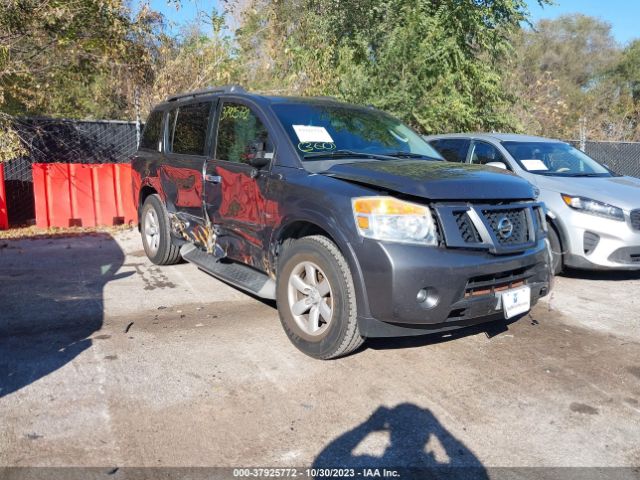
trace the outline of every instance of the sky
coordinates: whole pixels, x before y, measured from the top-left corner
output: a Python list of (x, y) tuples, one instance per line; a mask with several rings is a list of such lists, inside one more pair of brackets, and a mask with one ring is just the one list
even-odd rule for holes
[(531, 14), (531, 20), (535, 22), (541, 19), (554, 18), (563, 14), (578, 12), (587, 15), (601, 18), (611, 24), (613, 37), (623, 46), (633, 39), (640, 38), (640, 29), (638, 28), (640, 16), (640, 1), (636, 0), (555, 0), (553, 5), (548, 5), (541, 8), (536, 0), (527, 0)]
[[(533, 22), (546, 18), (555, 18), (562, 14), (573, 13), (580, 13), (601, 18), (612, 25), (612, 33), (617, 42), (623, 45), (636, 38), (640, 38), (640, 30), (638, 26), (640, 17), (640, 0), (554, 0), (554, 4), (540, 7), (537, 0), (527, 0), (531, 14), (531, 18)], [(176, 10), (175, 3), (170, 4), (165, 0), (149, 0), (152, 8), (162, 12), (169, 21), (178, 24), (195, 19), (198, 11), (210, 11), (213, 7), (218, 5), (218, 0), (181, 0), (181, 8)], [(174, 31), (179, 30), (174, 27)]]

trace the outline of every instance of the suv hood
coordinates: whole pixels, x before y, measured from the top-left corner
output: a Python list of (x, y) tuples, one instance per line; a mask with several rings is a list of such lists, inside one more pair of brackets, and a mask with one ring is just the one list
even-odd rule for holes
[(631, 210), (640, 208), (640, 179), (626, 176), (620, 177), (574, 177), (568, 178), (537, 176), (536, 181), (537, 185), (543, 190), (548, 190), (569, 195), (583, 196), (627, 210)]
[(533, 187), (525, 180), (511, 173), (490, 167), (424, 160), (399, 160), (395, 161), (370, 161), (334, 165), (322, 174), (337, 178), (431, 200), (519, 200), (535, 198)]

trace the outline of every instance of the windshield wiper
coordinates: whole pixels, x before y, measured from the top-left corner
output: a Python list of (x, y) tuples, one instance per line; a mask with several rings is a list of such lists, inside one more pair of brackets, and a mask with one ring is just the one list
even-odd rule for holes
[(359, 152), (348, 150), (340, 149), (342, 150), (336, 150), (329, 152), (314, 152), (305, 154), (303, 159), (336, 158), (355, 157), (358, 158), (368, 158), (380, 160), (391, 160), (395, 157), (385, 155), (375, 154), (371, 153)]
[(566, 176), (577, 177), (597, 177), (606, 176), (609, 174), (607, 173), (577, 173), (573, 174), (570, 174)]
[(388, 153), (385, 155), (391, 156), (397, 158), (415, 158), (426, 159), (436, 161), (441, 161), (441, 159), (423, 154), (416, 153), (412, 152), (401, 151), (397, 151), (392, 153)]

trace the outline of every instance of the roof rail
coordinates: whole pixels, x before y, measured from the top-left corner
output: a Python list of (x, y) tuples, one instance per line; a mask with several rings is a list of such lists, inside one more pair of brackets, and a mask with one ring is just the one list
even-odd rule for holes
[(216, 87), (209, 87), (202, 89), (189, 92), (186, 92), (171, 96), (166, 99), (167, 102), (175, 101), (179, 99), (213, 94), (218, 93), (246, 93), (245, 89), (241, 86), (236, 84), (227, 85)]

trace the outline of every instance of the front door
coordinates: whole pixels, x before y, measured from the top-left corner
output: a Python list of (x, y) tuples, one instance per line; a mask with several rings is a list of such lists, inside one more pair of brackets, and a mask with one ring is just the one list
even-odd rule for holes
[(259, 170), (249, 164), (255, 142), (263, 142), (266, 155), (273, 157), (274, 146), (259, 112), (251, 106), (236, 100), (230, 101), (224, 100), (219, 109), (217, 125), (216, 143), (213, 158), (205, 165), (205, 207), (210, 220), (215, 227), (217, 235), (217, 243), (225, 252), (227, 257), (253, 266), (261, 270), (265, 270), (267, 255), (265, 247), (268, 241), (265, 223), (265, 215), (268, 208), (267, 191), (269, 166)]

